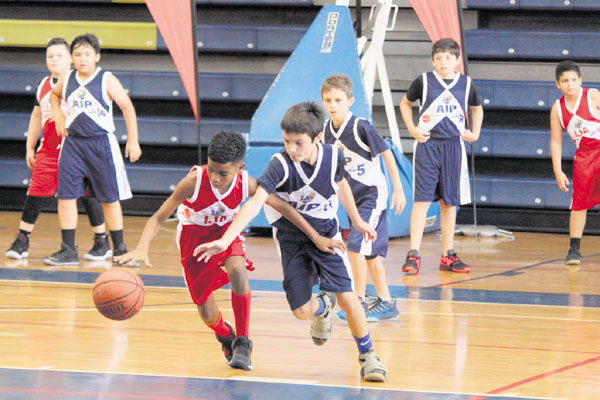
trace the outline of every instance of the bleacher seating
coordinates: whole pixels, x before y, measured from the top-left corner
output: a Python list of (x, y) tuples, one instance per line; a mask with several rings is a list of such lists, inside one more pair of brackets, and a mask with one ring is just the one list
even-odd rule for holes
[(580, 32), (566, 31), (547, 31), (513, 30), (508, 31), (495, 29), (479, 29), (475, 30), (466, 30), (465, 35), (469, 58), (484, 58), (491, 59), (495, 58), (506, 59), (544, 59), (561, 60), (567, 58), (572, 58), (580, 60), (596, 59), (600, 49), (600, 33), (585, 31)]
[[(276, 76), (271, 75), (255, 74), (232, 74), (200, 73), (199, 76), (201, 100), (236, 101), (260, 101)], [(176, 72), (160, 71), (112, 71), (132, 98), (164, 100), (186, 100), (187, 96), (180, 78)], [(0, 91), (5, 94), (33, 94), (37, 83), (47, 74), (46, 70), (38, 68), (17, 67), (0, 67), (0, 73), (6, 81)]]
[(600, 10), (600, 3), (596, 0), (467, 0), (466, 4), (468, 8), (483, 9), (516, 9), (533, 10), (537, 9), (548, 10)]
[[(126, 164), (126, 168), (132, 191), (135, 193), (167, 194), (172, 192), (176, 185), (189, 171), (189, 167), (185, 166), (159, 165), (158, 164), (148, 165)], [(26, 189), (29, 183), (31, 171), (27, 166), (25, 160), (3, 160), (0, 164), (0, 186), (8, 188), (19, 188)]]
[[(0, 19), (0, 46), (13, 47), (35, 47), (44, 48), (49, 38), (59, 36), (70, 40), (82, 32), (94, 32), (102, 42), (102, 49), (137, 50), (151, 51), (155, 50), (168, 51), (167, 46), (154, 23), (133, 22), (65, 21), (41, 20), (16, 20)], [(222, 52), (281, 53), (291, 53), (303, 35), (306, 30), (306, 26), (279, 25), (215, 24), (197, 24), (197, 42), (199, 51)]]

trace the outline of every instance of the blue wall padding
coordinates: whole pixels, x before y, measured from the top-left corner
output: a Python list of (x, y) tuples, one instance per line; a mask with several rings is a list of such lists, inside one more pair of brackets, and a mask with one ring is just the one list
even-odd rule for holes
[(355, 36), (348, 8), (344, 6), (327, 5), (323, 7), (287, 61), (263, 99), (253, 117), (250, 132), (251, 143), (264, 142), (277, 142), (282, 143), (280, 121), (289, 107), (302, 101), (320, 101), (320, 91), (323, 80), (333, 73), (340, 73), (348, 75), (354, 83), (353, 91), (355, 102), (351, 109), (354, 114), (371, 121), (371, 114), (365, 94)]

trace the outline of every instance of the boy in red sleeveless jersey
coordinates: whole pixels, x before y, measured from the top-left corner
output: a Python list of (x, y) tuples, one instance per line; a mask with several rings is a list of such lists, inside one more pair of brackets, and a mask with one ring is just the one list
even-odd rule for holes
[(562, 169), (562, 130), (566, 130), (576, 145), (575, 157), (573, 167), (573, 191), (570, 209), (570, 246), (564, 262), (568, 265), (579, 265), (581, 256), (580, 249), (580, 244), (586, 221), (587, 210), (600, 203), (600, 91), (582, 87), (582, 80), (579, 67), (574, 61), (563, 61), (556, 66), (555, 74), (557, 87), (564, 95), (555, 102), (551, 110), (550, 118), (551, 132), (551, 141), (550, 145), (553, 168), (558, 187), (564, 192), (568, 191), (569, 180)]
[[(71, 64), (71, 58), (68, 44), (64, 38), (53, 38), (48, 41), (46, 49), (46, 64), (50, 74), (41, 80), (36, 91), (36, 100), (29, 122), (26, 145), (26, 159), (28, 167), (32, 169), (31, 177), (23, 209), (18, 233), (10, 248), (5, 253), (5, 257), (19, 260), (28, 258), (29, 239), (41, 210), (51, 202), (57, 190), (58, 160), (62, 141), (62, 137), (57, 134), (49, 98), (51, 92), (57, 81), (69, 71)], [(112, 255), (105, 232), (104, 216), (97, 200), (92, 197), (82, 197), (81, 199), (86, 210), (95, 235), (94, 247), (83, 258), (91, 260), (102, 260)], [(40, 137), (40, 131), (44, 133), (36, 152), (35, 147)], [(67, 106), (63, 102), (62, 107)]]
[[(251, 359), (252, 341), (248, 339), (251, 294), (247, 272), (254, 269), (251, 262), (245, 258), (244, 238), (239, 234), (228, 248), (205, 262), (198, 261), (192, 254), (197, 246), (220, 238), (227, 229), (245, 199), (256, 191), (257, 182), (243, 170), (246, 145), (240, 133), (223, 131), (214, 136), (209, 144), (207, 165), (193, 168), (187, 176), (180, 181), (173, 193), (147, 222), (136, 249), (113, 259), (124, 265), (131, 262), (143, 261), (147, 266), (151, 266), (148, 256), (149, 246), (164, 222), (176, 209), (179, 221), (177, 233), (177, 240), (188, 289), (204, 323), (215, 332), (217, 340), (221, 343), (223, 352), (227, 362), (232, 368), (252, 370)], [(268, 203), (305, 231), (322, 251), (333, 252), (333, 246), (345, 250), (343, 243), (320, 236), (292, 206), (275, 196), (270, 196)], [(235, 329), (222, 318), (212, 292), (230, 282), (232, 287), (231, 298), (235, 321)]]

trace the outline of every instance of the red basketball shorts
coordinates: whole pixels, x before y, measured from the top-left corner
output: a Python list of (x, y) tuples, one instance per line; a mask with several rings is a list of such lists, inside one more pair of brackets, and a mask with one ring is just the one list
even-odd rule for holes
[(35, 161), (32, 169), (30, 182), (27, 195), (41, 197), (50, 197), (55, 195), (57, 188), (58, 164), (58, 159), (59, 153), (39, 151), (36, 154)]
[(586, 210), (591, 208), (600, 203), (600, 140), (583, 138), (578, 149), (575, 153), (573, 176), (573, 195), (570, 209), (574, 211)]
[[(178, 244), (180, 249), (181, 261), (184, 271), (184, 275), (189, 292), (194, 303), (198, 305), (204, 304), (211, 293), (215, 290), (229, 283), (228, 275), (222, 266), (224, 267), (226, 259), (232, 256), (246, 256), (244, 240), (243, 236), (239, 235), (224, 252), (212, 256), (207, 263), (197, 261), (197, 257), (193, 256), (193, 252), (197, 246), (215, 240), (220, 239), (227, 229), (228, 225), (223, 227), (213, 226), (207, 228), (195, 225), (178, 225)], [(254, 270), (251, 260), (245, 259), (246, 268), (251, 271)]]

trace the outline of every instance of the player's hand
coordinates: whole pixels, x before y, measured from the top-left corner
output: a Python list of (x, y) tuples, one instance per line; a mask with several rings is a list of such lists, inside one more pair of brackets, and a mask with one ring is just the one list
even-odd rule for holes
[(35, 161), (35, 151), (32, 149), (27, 149), (26, 152), (26, 161), (29, 168), (32, 169)]
[(345, 253), (347, 250), (345, 245), (343, 241), (333, 239), (322, 236), (318, 236), (313, 242), (318, 249), (326, 253), (335, 254), (334, 248), (336, 248)]
[(422, 131), (418, 126), (413, 129), (408, 131), (414, 139), (419, 143), (425, 143), (430, 137), (430, 133), (428, 132)]
[(146, 267), (152, 268), (152, 264), (150, 263), (147, 251), (141, 250), (136, 248), (135, 250), (129, 252), (122, 255), (113, 257), (113, 260), (121, 265), (128, 266), (134, 266), (140, 262), (140, 261), (144, 263)]
[(395, 207), (395, 214), (400, 214), (406, 205), (406, 199), (403, 191), (401, 190), (394, 190), (392, 194), (391, 202), (390, 205), (390, 209), (394, 209)]
[(55, 125), (56, 131), (58, 135), (64, 138), (64, 137), (68, 136), (68, 132), (65, 127), (65, 117), (61, 116), (57, 118), (55, 116)]
[(198, 257), (196, 261), (203, 262), (208, 262), (212, 256), (220, 253), (226, 250), (228, 246), (220, 240), (209, 242), (198, 246), (194, 249), (193, 256)]
[(141, 156), (142, 152), (138, 142), (133, 142), (127, 141), (125, 149), (125, 157), (128, 157), (131, 162), (136, 162)]
[(479, 137), (479, 135), (475, 135), (471, 130), (467, 129), (466, 128), (461, 136), (461, 137), (464, 141), (473, 142), (477, 141)]
[(564, 174), (565, 173), (561, 171), (555, 176), (557, 184), (560, 190), (564, 192), (568, 192), (569, 181), (568, 177)]
[(372, 228), (369, 224), (362, 220), (361, 220), (356, 223), (353, 223), (353, 225), (356, 229), (362, 233), (363, 233), (363, 237), (364, 241), (368, 242), (369, 241), (375, 241), (377, 236), (377, 234), (373, 227)]

